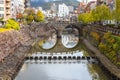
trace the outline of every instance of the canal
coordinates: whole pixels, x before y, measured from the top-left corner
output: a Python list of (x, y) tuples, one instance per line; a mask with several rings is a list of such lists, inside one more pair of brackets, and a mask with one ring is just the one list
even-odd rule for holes
[[(81, 60), (83, 59), (78, 60), (72, 59), (62, 60), (47, 60), (41, 59), (43, 60), (26, 60), (23, 65), (21, 69), (15, 79), (16, 80), (110, 80), (109, 78), (99, 66), (97, 61), (96, 59), (92, 59), (88, 60), (87, 59)], [(69, 29), (71, 28), (64, 30), (62, 35), (62, 39), (61, 41), (63, 45), (63, 47), (68, 48), (72, 48), (76, 46), (79, 40), (78, 35), (79, 35), (77, 30), (75, 29)], [(80, 49), (81, 50), (75, 51), (71, 54), (66, 53), (62, 54), (58, 52), (59, 53), (46, 53), (38, 52), (33, 52), (31, 56), (43, 56), (41, 57), (48, 56), (62, 56), (60, 57), (67, 56), (65, 57), (72, 56), (81, 56), (81, 57), (89, 54), (85, 51)], [(38, 43), (41, 48), (46, 50), (51, 48), (54, 47), (57, 41), (56, 35), (55, 34), (57, 33), (53, 33), (53, 35), (46, 40), (42, 41)]]
[[(110, 80), (107, 76), (101, 69), (99, 66), (98, 64), (97, 66), (97, 61), (89, 60), (90, 61), (86, 60), (36, 60), (38, 61), (31, 60), (27, 60), (22, 67), (20, 71), (15, 80)], [(58, 53), (57, 55), (50, 55), (53, 56), (65, 56), (63, 55), (70, 56), (70, 55), (77, 56), (83, 56), (84, 54), (83, 50), (82, 52), (78, 52), (73, 54), (62, 54), (62, 55)], [(47, 54), (33, 54), (33, 56), (37, 55), (38, 56), (49, 56), (49, 54), (45, 55)]]

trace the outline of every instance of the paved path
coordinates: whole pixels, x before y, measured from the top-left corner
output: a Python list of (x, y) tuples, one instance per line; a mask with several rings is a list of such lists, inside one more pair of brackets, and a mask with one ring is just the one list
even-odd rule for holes
[(96, 56), (100, 61), (109, 71), (120, 79), (120, 69), (116, 66), (107, 58), (95, 47), (90, 44), (86, 39), (83, 39), (83, 43), (85, 44), (87, 48), (91, 50), (91, 51), (95, 53)]

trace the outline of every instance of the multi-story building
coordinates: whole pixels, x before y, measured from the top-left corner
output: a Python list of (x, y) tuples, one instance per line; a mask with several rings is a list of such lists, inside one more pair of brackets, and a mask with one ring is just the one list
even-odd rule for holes
[(24, 0), (25, 9), (26, 8), (30, 8), (30, 0)]
[(84, 10), (87, 4), (83, 2), (80, 2), (78, 6), (77, 13), (79, 14), (80, 13), (84, 13)]
[(0, 0), (0, 17), (4, 17), (4, 0)]
[(97, 5), (101, 5), (102, 0), (97, 0)]
[(23, 13), (24, 11), (24, 6), (25, 8), (24, 4), (24, 0), (11, 0), (11, 4), (10, 11), (11, 18), (12, 18), (16, 19), (16, 15), (19, 13)]
[(74, 7), (72, 6), (68, 6), (69, 10), (69, 12), (73, 12), (74, 11)]
[(63, 3), (64, 4), (59, 4), (58, 9), (58, 17), (65, 17), (69, 15), (69, 9), (67, 5)]
[(90, 1), (86, 6), (84, 9), (84, 12), (90, 12), (91, 10), (96, 8), (97, 2), (95, 1)]
[(24, 9), (24, 0), (0, 0), (0, 17), (3, 17), (5, 22), (7, 20), (10, 18), (12, 18), (16, 19), (17, 12), (18, 13), (23, 13)]
[(57, 6), (54, 2), (51, 6), (51, 12), (52, 10), (55, 14), (57, 11)]
[(83, 3), (88, 3), (88, 0), (82, 0)]

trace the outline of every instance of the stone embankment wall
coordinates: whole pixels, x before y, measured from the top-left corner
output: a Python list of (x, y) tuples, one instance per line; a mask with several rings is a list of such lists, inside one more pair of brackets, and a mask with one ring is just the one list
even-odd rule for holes
[(10, 30), (11, 31), (1, 32), (0, 35), (0, 80), (14, 80), (14, 79), (18, 72), (21, 68), (21, 67), (24, 62), (25, 58), (27, 54), (31, 48), (33, 43), (36, 41), (38, 41), (42, 39), (47, 37), (48, 34), (46, 33), (48, 31), (50, 35), (50, 33), (49, 30), (46, 31), (46, 28), (49, 29), (46, 27), (42, 26), (44, 25), (37, 24), (33, 24), (35, 25), (28, 26), (30, 25), (22, 26), (20, 31)]
[(20, 36), (19, 32), (12, 30), (11, 31), (1, 32), (0, 35), (0, 62), (4, 60), (4, 58), (13, 53), (16, 48), (20, 45)]
[(11, 30), (10, 31), (2, 32), (0, 34), (0, 80), (14, 80), (15, 77), (17, 73), (20, 69), (23, 63), (24, 63), (24, 59), (26, 55), (26, 54), (29, 50), (30, 49), (30, 45), (26, 45), (25, 43), (30, 40), (30, 36), (26, 34), (26, 35), (23, 33), (27, 31), (25, 30), (21, 31)]

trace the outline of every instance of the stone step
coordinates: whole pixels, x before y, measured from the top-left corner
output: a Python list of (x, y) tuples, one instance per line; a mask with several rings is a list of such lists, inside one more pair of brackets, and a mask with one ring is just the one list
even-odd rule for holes
[(24, 60), (89, 60), (94, 59), (95, 61), (96, 57), (92, 56), (94, 57), (90, 56), (28, 56), (24, 58), (26, 59)]

